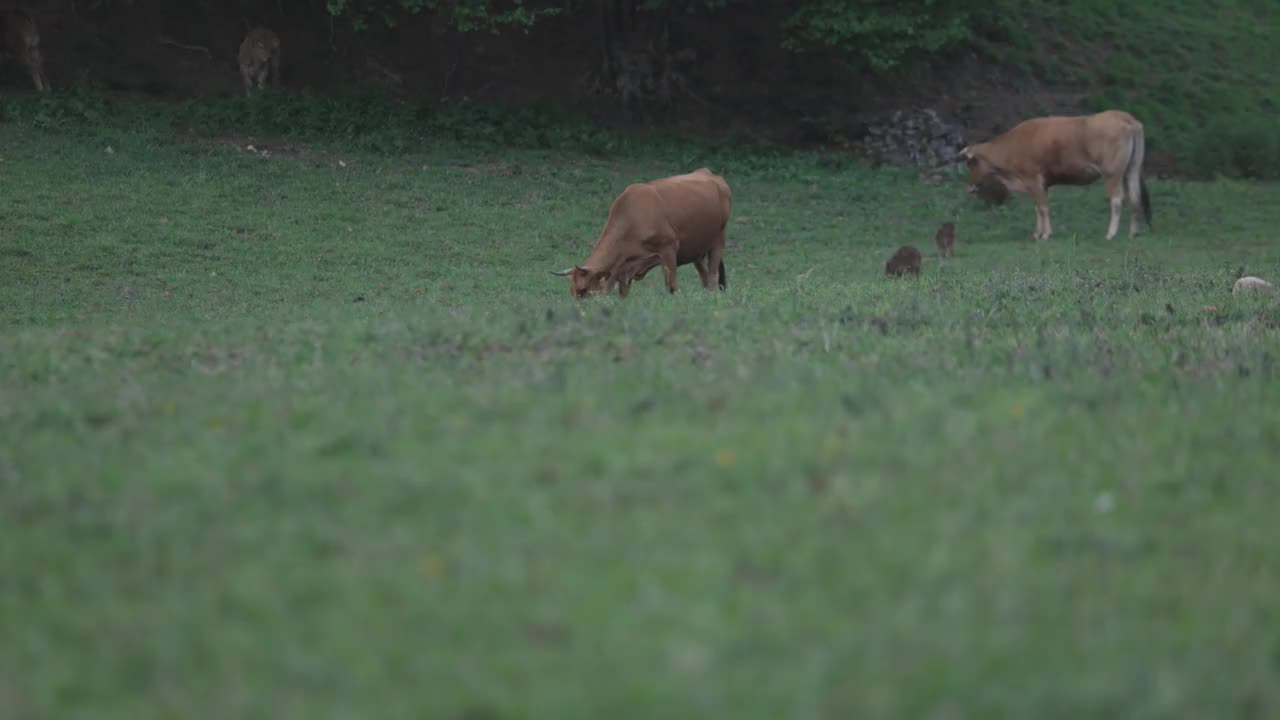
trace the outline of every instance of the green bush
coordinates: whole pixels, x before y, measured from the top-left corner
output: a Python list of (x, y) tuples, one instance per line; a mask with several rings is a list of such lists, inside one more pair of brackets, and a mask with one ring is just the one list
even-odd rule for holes
[(1251, 179), (1280, 179), (1280, 141), (1269, 118), (1247, 114), (1220, 117), (1204, 127), (1193, 141), (1191, 159), (1193, 171), (1205, 176), (1218, 175)]
[(915, 61), (928, 59), (975, 42), (986, 35), (1006, 35), (1019, 4), (1018, 0), (992, 0), (978, 5), (964, 0), (864, 0), (858, 3), (847, 0), (809, 0), (802, 3), (786, 3), (795, 9), (784, 25), (788, 33), (782, 45), (791, 51), (828, 50), (851, 56), (877, 72), (890, 71)]
[(66, 89), (46, 94), (24, 96), (5, 102), (2, 116), (13, 121), (46, 129), (65, 128), (63, 127), (101, 124), (114, 114), (113, 106), (107, 96), (96, 88), (86, 85), (72, 85)]
[(175, 120), (204, 132), (236, 132), (284, 137), (326, 139), (350, 144), (361, 149), (392, 152), (408, 149), (418, 142), (411, 109), (395, 103), (374, 92), (353, 91), (330, 94), (267, 92), (252, 96), (188, 102), (175, 110)]

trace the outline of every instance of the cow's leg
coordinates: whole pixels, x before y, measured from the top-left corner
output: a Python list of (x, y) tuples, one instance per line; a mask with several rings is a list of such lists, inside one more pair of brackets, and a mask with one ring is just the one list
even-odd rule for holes
[[(707, 265), (709, 269), (709, 275), (720, 284), (722, 290), (724, 287), (724, 278), (720, 277), (720, 269), (722, 265), (725, 247), (725, 230), (722, 228), (717, 238), (713, 241), (707, 257)], [(710, 283), (703, 283), (709, 289), (714, 289), (714, 285)]]
[(701, 281), (704, 288), (708, 289), (712, 289), (714, 285), (714, 270), (709, 270), (706, 256), (693, 261), (693, 264), (699, 275)]
[(1035, 204), (1037, 220), (1036, 227), (1035, 239), (1040, 240), (1048, 240), (1052, 231), (1050, 222), (1047, 189), (1042, 186), (1032, 188), (1030, 192)]
[[(1143, 196), (1146, 190), (1140, 176), (1136, 182), (1129, 181), (1128, 202), (1130, 210), (1130, 224), (1129, 235), (1131, 239), (1139, 233), (1140, 227), (1140, 215), (1145, 216), (1149, 208), (1149, 199), (1144, 205)], [(1147, 222), (1150, 223), (1150, 218), (1146, 218)]]
[(661, 264), (658, 254), (654, 254), (641, 260), (637, 260), (631, 267), (626, 274), (629, 281), (639, 281), (643, 279), (649, 270)]
[(1110, 219), (1106, 236), (1106, 240), (1112, 240), (1117, 233), (1124, 200), (1123, 176), (1119, 175), (1105, 179), (1105, 189), (1109, 199), (1110, 207)]
[(674, 293), (677, 291), (677, 282), (676, 278), (677, 264), (677, 255), (675, 243), (670, 243), (659, 252), (659, 259), (665, 271), (666, 281), (669, 292)]

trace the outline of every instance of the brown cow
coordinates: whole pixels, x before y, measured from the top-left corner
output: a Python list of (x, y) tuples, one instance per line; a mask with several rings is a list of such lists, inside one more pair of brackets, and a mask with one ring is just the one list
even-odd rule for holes
[(605, 225), (585, 263), (552, 274), (570, 277), (570, 294), (580, 299), (594, 292), (610, 292), (616, 283), (620, 297), (627, 297), (630, 283), (660, 264), (664, 268), (668, 290), (677, 291), (676, 270), (679, 265), (694, 263), (704, 287), (711, 291), (717, 279), (722, 290), (728, 285), (723, 262), (727, 224), (732, 205), (731, 191), (725, 180), (704, 167), (690, 173), (628, 185), (612, 203)]
[(1036, 203), (1036, 239), (1048, 239), (1052, 233), (1048, 204), (1048, 189), (1054, 185), (1088, 185), (1102, 177), (1110, 202), (1111, 216), (1106, 238), (1110, 241), (1116, 234), (1126, 194), (1131, 209), (1130, 238), (1137, 234), (1139, 225), (1137, 211), (1140, 205), (1144, 221), (1151, 226), (1150, 202), (1142, 172), (1145, 146), (1143, 125), (1128, 112), (1109, 110), (1094, 115), (1041, 117), (1025, 120), (992, 140), (967, 146), (960, 152), (970, 170), (968, 192), (975, 193), (986, 178), (995, 176), (1009, 191), (1029, 193)]

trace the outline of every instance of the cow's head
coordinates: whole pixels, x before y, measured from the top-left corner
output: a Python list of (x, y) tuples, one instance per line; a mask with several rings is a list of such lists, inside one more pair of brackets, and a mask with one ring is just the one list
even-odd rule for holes
[(972, 145), (961, 149), (960, 156), (969, 167), (969, 182), (965, 192), (975, 195), (989, 206), (1004, 204), (1008, 200), (1011, 186), (1001, 169), (992, 162), (981, 145)]
[(980, 146), (970, 145), (963, 148), (959, 154), (966, 164), (969, 170), (969, 183), (965, 191), (971, 194), (978, 192), (980, 186), (986, 179), (999, 180), (999, 175), (997, 169), (986, 157)]
[(965, 192), (975, 194), (989, 204), (1002, 205), (1007, 199), (1013, 187), (1010, 179), (1000, 167), (992, 161), (986, 144), (968, 145), (960, 151), (960, 156), (969, 168), (969, 181)]
[(595, 272), (584, 266), (578, 265), (559, 271), (551, 271), (553, 275), (570, 277), (570, 295), (575, 298), (584, 298), (594, 292), (599, 292), (605, 277), (605, 273)]

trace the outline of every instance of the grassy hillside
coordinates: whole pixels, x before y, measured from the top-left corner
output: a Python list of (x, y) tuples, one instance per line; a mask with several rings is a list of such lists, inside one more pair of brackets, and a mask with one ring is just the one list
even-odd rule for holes
[(1098, 0), (1068, 0), (1038, 4), (1030, 16), (1031, 36), (1040, 39), (1018, 52), (1050, 86), (1083, 88), (1087, 94), (1086, 108), (1093, 110), (1115, 107), (1129, 108), (1146, 123), (1151, 150), (1175, 154), (1183, 171), (1249, 177), (1280, 178), (1280, 140), (1273, 122), (1280, 103), (1280, 6), (1266, 0), (1226, 0), (1209, 5), (1191, 0), (1166, 0), (1121, 4)]
[[(672, 145), (657, 155), (496, 149), (447, 143), (387, 153), (256, 140), (180, 141), (127, 119), (104, 129), (57, 132), (26, 122), (0, 125), (0, 551), (0, 698), (6, 718), (379, 718), (1274, 717), (1280, 710), (1274, 474), (1280, 442), (1280, 299), (1230, 295), (1237, 268), (1280, 280), (1280, 188), (1271, 183), (1154, 183), (1156, 232), (1104, 242), (1107, 207), (1099, 187), (1053, 191), (1054, 239), (1032, 243), (1033, 213), (1024, 199), (984, 213), (952, 182), (930, 185), (903, 173)], [(672, 297), (654, 272), (629, 297), (572, 301), (564, 280), (546, 274), (585, 257), (613, 197), (625, 184), (706, 164), (725, 174), (735, 190), (725, 293), (702, 292), (687, 266)], [(957, 221), (957, 257), (928, 263), (919, 281), (886, 280), (882, 262), (903, 242), (929, 250), (935, 227)]]

